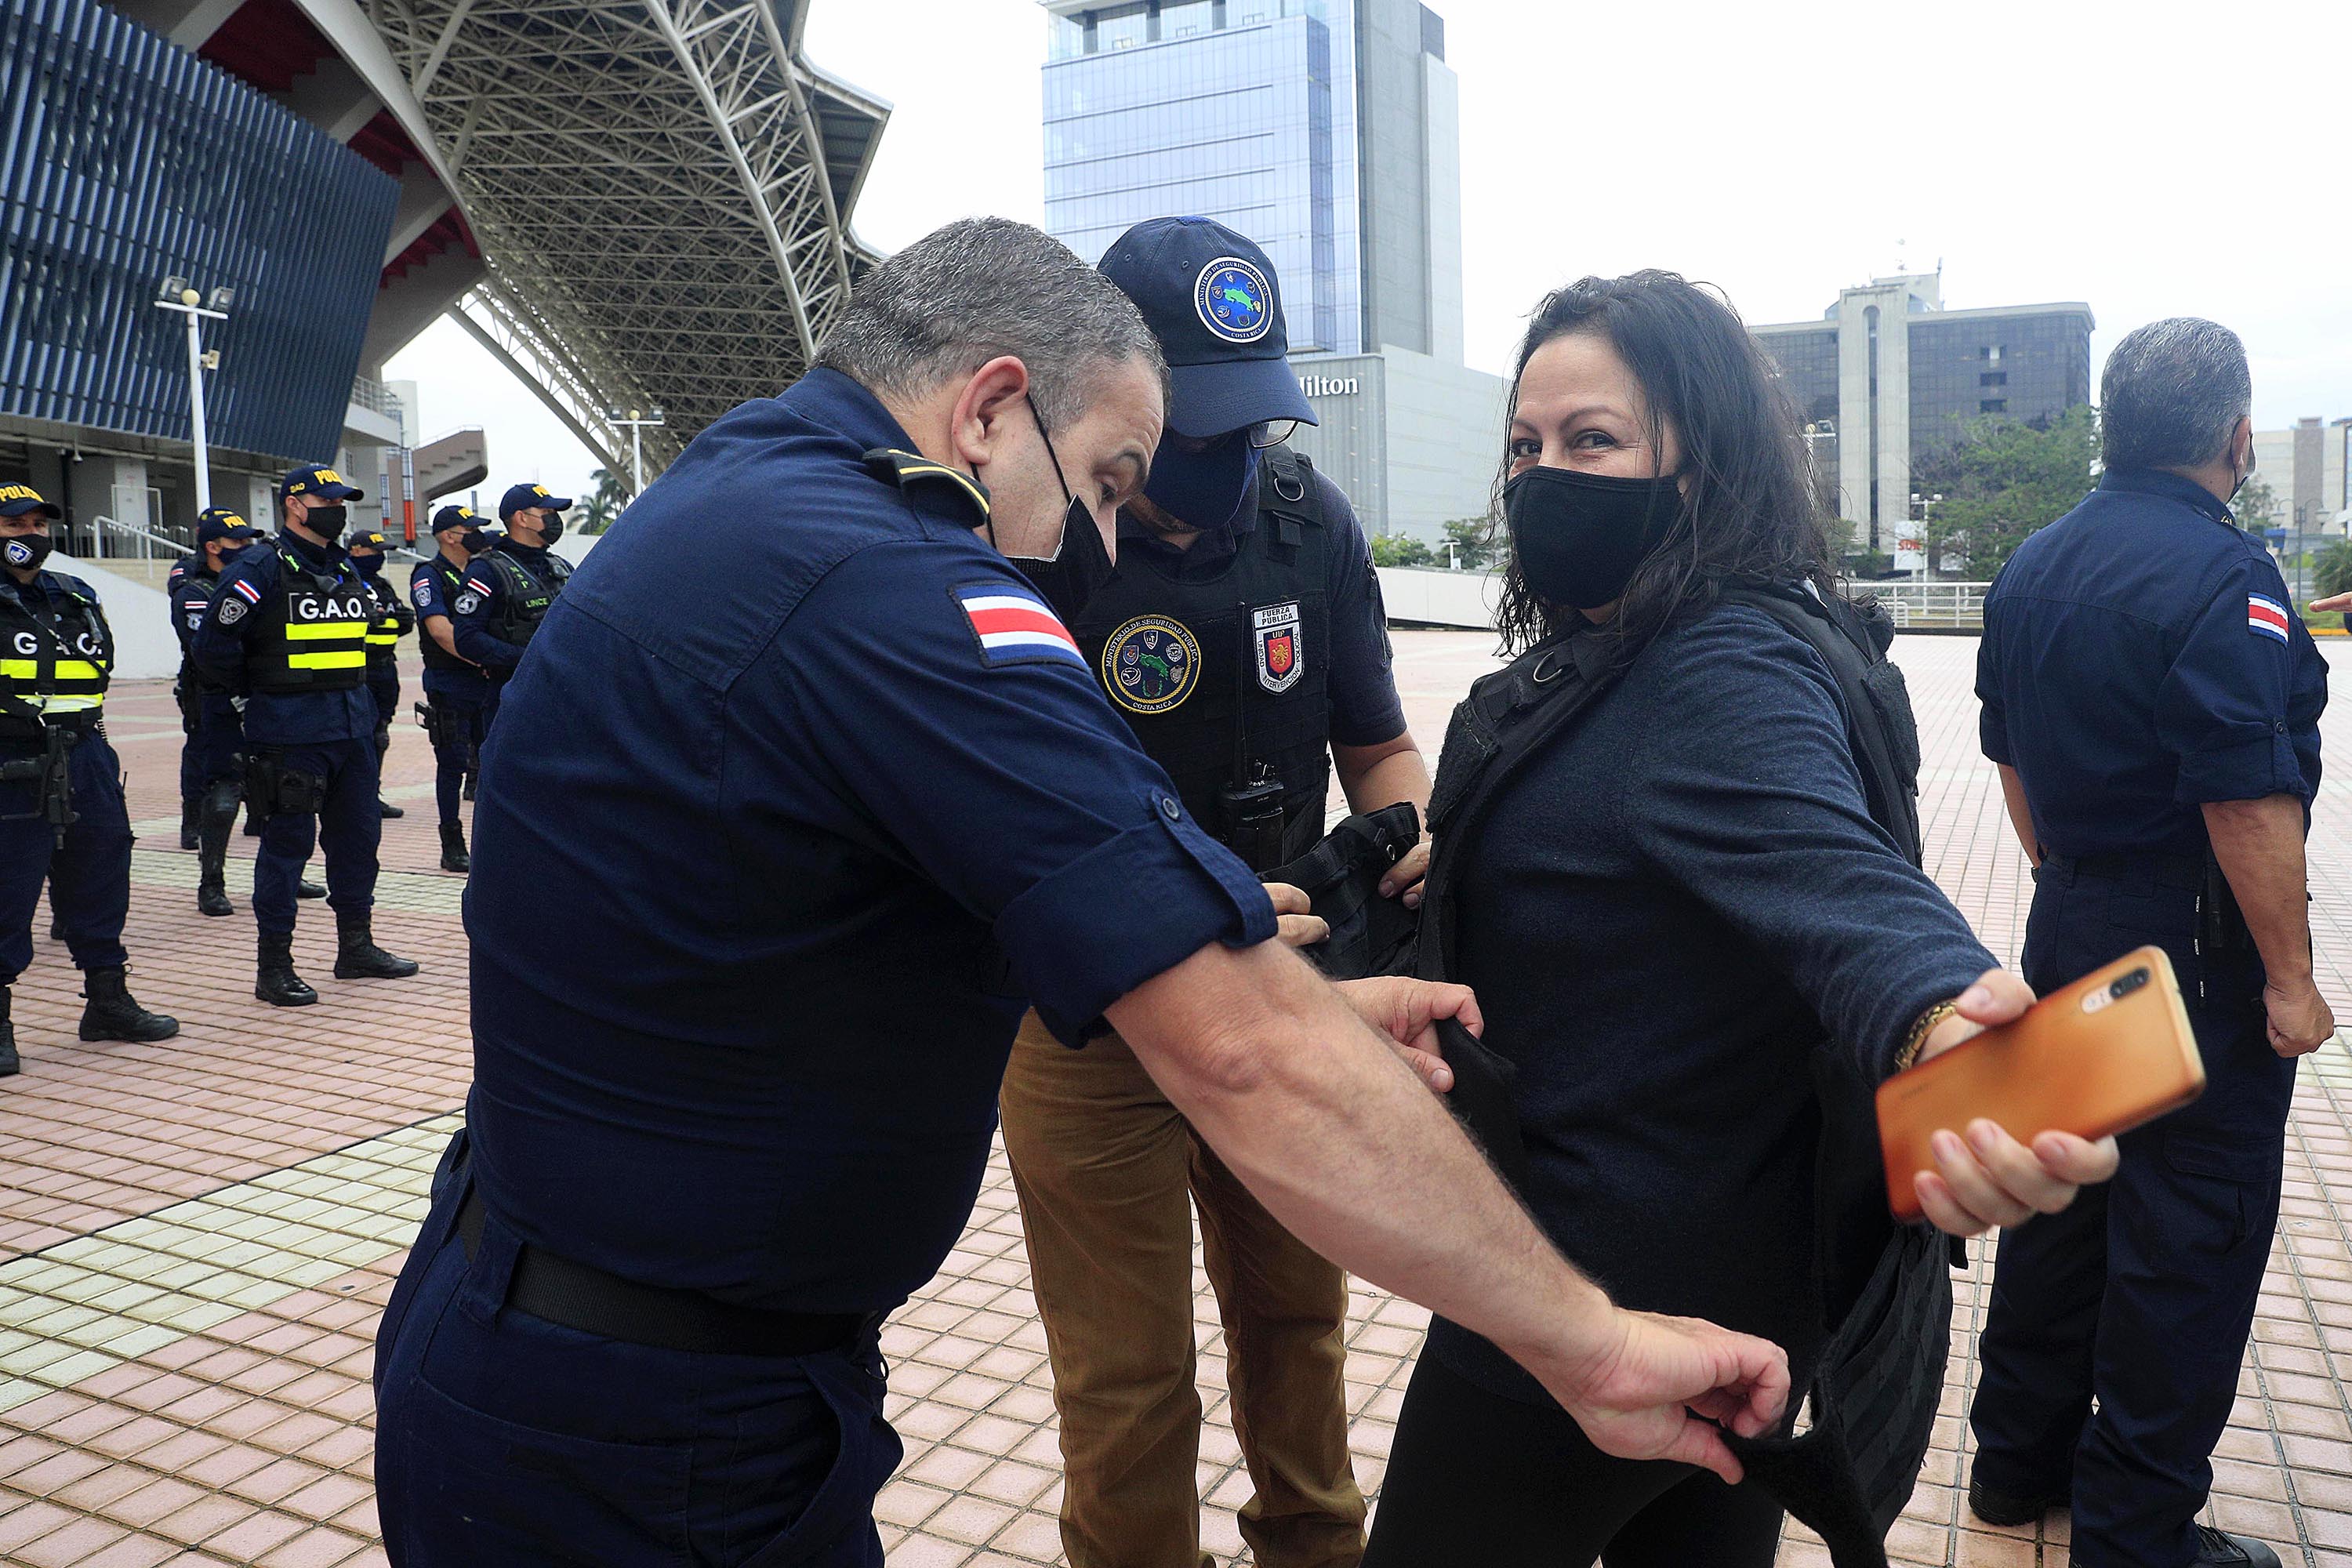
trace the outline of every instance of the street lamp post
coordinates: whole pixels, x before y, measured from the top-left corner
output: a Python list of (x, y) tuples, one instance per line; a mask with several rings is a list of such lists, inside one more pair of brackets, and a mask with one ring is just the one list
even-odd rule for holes
[(663, 410), (657, 407), (642, 413), (638, 410), (613, 408), (606, 411), (607, 423), (630, 429), (632, 447), (632, 497), (643, 491), (641, 430), (646, 426), (658, 427), (666, 424)]
[(153, 305), (181, 314), (185, 321), (195, 491), (199, 511), (211, 507), (205, 408), (203, 387), (203, 372), (218, 366), (218, 351), (207, 353), (201, 346), (201, 321), (205, 320), (226, 321), (228, 308), (234, 300), (234, 290), (226, 287), (214, 289), (208, 300), (183, 277), (166, 277)]

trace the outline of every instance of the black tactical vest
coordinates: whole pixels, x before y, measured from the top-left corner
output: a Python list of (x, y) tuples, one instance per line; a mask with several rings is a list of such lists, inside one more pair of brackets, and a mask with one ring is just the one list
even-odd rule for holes
[(47, 593), (46, 610), (28, 603), (13, 578), (0, 577), (0, 739), (38, 739), (45, 718), (76, 721), (99, 716), (110, 679), (114, 649), (110, 633), (94, 593), (78, 582), (43, 572), (37, 579)]
[(212, 678), (194, 661), (190, 650), (193, 637), (219, 586), (219, 574), (191, 567), (183, 574), (172, 591), (178, 596), (172, 601), (175, 634), (184, 651), (178, 679), (184, 689), (201, 695), (230, 695), (232, 689)]
[(520, 648), (531, 641), (572, 572), (570, 563), (551, 552), (544, 553), (544, 580), (520, 558), (503, 548), (494, 548), (486, 559), (491, 570), (499, 575), (502, 592), (490, 629), (493, 636)]
[[(425, 563), (441, 595), (445, 617), (459, 594), (466, 569), (456, 566), (445, 556), (436, 553)], [(479, 675), (479, 668), (445, 649), (428, 631), (420, 633), (419, 642), (425, 668), (434, 671), (463, 671)]]
[(362, 577), (373, 604), (373, 611), (366, 635), (368, 664), (371, 670), (379, 674), (397, 668), (397, 643), (402, 634), (400, 605), (394, 589), (379, 578), (373, 579)]
[(312, 569), (289, 549), (275, 544), (278, 563), (278, 621), (247, 644), (245, 670), (252, 691), (274, 694), (353, 689), (364, 685), (368, 658), (366, 634), (375, 612), (374, 600), (358, 572), (340, 561), (331, 574)]
[(1194, 818), (1232, 841), (1219, 797), (1230, 788), (1269, 780), (1282, 787), (1280, 845), (1260, 871), (1303, 853), (1322, 836), (1329, 764), (1327, 685), (1330, 644), (1327, 529), (1308, 462), (1285, 447), (1266, 450), (1259, 475), (1256, 526), (1239, 536), (1235, 554), (1211, 575), (1186, 575), (1181, 563), (1142, 549), (1122, 552), (1117, 575), (1090, 597), (1072, 630), (1102, 686), (1150, 756), (1167, 770)]

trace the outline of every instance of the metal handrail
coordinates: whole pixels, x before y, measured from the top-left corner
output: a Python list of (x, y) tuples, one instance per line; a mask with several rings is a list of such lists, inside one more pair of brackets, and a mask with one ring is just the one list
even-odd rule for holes
[(175, 557), (188, 553), (194, 548), (189, 542), (170, 538), (142, 527), (101, 515), (91, 519), (96, 540), (100, 546), (99, 559), (107, 558), (104, 547), (108, 530), (135, 538), (152, 547), (140, 552), (140, 559), (152, 559), (152, 546), (161, 546)]

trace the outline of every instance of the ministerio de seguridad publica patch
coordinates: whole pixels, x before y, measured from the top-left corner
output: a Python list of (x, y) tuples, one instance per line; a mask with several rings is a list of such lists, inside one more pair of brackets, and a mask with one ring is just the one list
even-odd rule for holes
[(1163, 616), (1151, 615), (1132, 618), (1119, 626), (1106, 642), (1101, 658), (1101, 675), (1106, 689), (1118, 705), (1139, 714), (1160, 714), (1180, 706), (1200, 684), (1201, 647), (1193, 634), (1179, 622)]
[(1197, 277), (1195, 287), (1195, 311), (1211, 332), (1226, 342), (1241, 345), (1255, 342), (1265, 336), (1273, 325), (1272, 287), (1262, 271), (1247, 260), (1228, 256), (1211, 262)]

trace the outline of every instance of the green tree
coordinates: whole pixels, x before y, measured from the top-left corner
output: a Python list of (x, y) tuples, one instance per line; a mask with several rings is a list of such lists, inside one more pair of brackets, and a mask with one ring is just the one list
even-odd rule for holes
[(1403, 535), (1383, 535), (1370, 541), (1372, 559), (1376, 566), (1395, 567), (1427, 566), (1433, 563), (1433, 553), (1425, 543)]
[(1482, 516), (1453, 520), (1444, 524), (1444, 531), (1454, 548), (1454, 558), (1465, 570), (1482, 570), (1492, 563), (1498, 552), (1494, 528), (1487, 518)]
[(2352, 539), (2340, 539), (2327, 544), (2317, 555), (2314, 569), (2313, 582), (2316, 597), (2328, 597), (2352, 590)]
[(1958, 441), (1914, 466), (1916, 489), (1943, 494), (1923, 526), (1931, 561), (1961, 563), (1973, 577), (1990, 579), (2025, 539), (2080, 503), (2090, 487), (2099, 446), (2096, 418), (2093, 409), (2079, 406), (2048, 421), (2027, 423), (1991, 415), (1968, 422)]
[(2242, 527), (2250, 532), (2260, 533), (2266, 529), (2280, 525), (2279, 504), (2274, 491), (2258, 473), (2249, 477), (2231, 504), (2232, 510)]
[(617, 518), (627, 499), (625, 483), (619, 475), (603, 468), (592, 470), (593, 491), (586, 500), (584, 521), (581, 531), (586, 534), (603, 534)]

